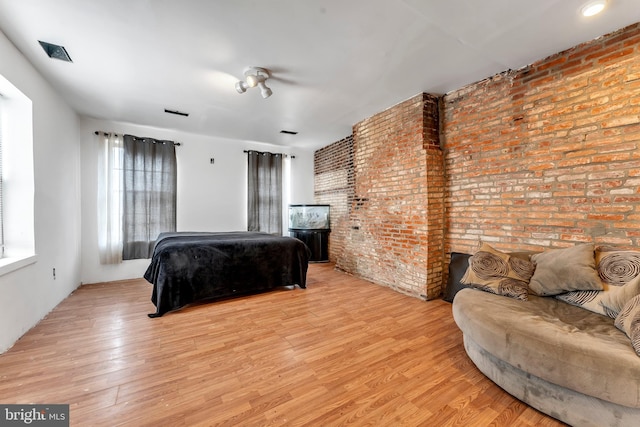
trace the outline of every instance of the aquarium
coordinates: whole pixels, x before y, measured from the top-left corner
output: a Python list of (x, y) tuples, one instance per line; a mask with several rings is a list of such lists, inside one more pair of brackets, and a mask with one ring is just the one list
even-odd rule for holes
[(298, 204), (294, 205), (289, 205), (289, 230), (328, 230), (330, 227), (330, 205), (321, 205)]

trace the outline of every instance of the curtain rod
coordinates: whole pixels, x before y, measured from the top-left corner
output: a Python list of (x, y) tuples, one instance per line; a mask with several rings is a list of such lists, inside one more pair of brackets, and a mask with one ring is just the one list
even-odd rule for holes
[[(263, 152), (255, 150), (243, 150), (244, 153), (248, 153), (251, 151), (255, 152), (259, 154), (265, 154), (270, 152)], [(293, 159), (295, 158), (295, 155), (284, 154), (280, 153), (275, 153), (275, 154), (282, 154), (285, 157), (289, 157)], [(274, 154), (273, 152), (269, 154)]]
[[(111, 133), (109, 132), (99, 131), (95, 131), (94, 134), (97, 135), (101, 132), (106, 134), (107, 133)], [(182, 144), (179, 142), (173, 142), (173, 145), (175, 146), (179, 146)], [(146, 139), (140, 137), (134, 136), (134, 138), (139, 139)], [(156, 139), (154, 138), (148, 138), (151, 139)], [(118, 135), (116, 134), (115, 134), (116, 136)]]

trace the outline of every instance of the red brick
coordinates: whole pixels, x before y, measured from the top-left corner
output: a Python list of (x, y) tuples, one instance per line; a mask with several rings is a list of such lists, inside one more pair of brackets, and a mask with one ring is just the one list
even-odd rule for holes
[(353, 126), (353, 135), (316, 152), (316, 202), (331, 202), (333, 218), (329, 257), (342, 269), (415, 296), (431, 298), (438, 293), (447, 274), (447, 252), (474, 252), (484, 240), (503, 250), (541, 250), (548, 247), (561, 248), (584, 242), (640, 247), (640, 65), (640, 24), (636, 24), (551, 56), (517, 71), (506, 71), (439, 97), (421, 94), (366, 119)]
[[(469, 213), (469, 205), (456, 205), (458, 190), (450, 186), (447, 201), (447, 223), (456, 225), (455, 229), (447, 228), (447, 251), (468, 247), (469, 236), (475, 235), (479, 242), (489, 229), (485, 223), (506, 225), (505, 216), (509, 215), (509, 227), (524, 225), (528, 227), (546, 225), (550, 227), (544, 240), (535, 235), (533, 229), (517, 233), (517, 239), (511, 240), (507, 228), (491, 231), (506, 247), (513, 249), (545, 243), (560, 247), (583, 241), (595, 241), (590, 230), (598, 224), (624, 232), (638, 227), (624, 225), (640, 221), (640, 202), (633, 197), (640, 195), (640, 186), (626, 178), (640, 176), (640, 114), (633, 111), (640, 103), (637, 95), (639, 87), (631, 86), (640, 79), (627, 77), (640, 74), (640, 53), (635, 42), (640, 35), (640, 25), (635, 25), (552, 56), (512, 74), (512, 81), (520, 83), (518, 103), (513, 103), (507, 92), (511, 82), (492, 80), (492, 91), (483, 81), (443, 96), (443, 150), (447, 153), (446, 174), (457, 182), (464, 178), (469, 186), (480, 182), (501, 188), (500, 197), (476, 200), (483, 209)], [(490, 146), (499, 150), (517, 141), (520, 155), (508, 158), (466, 139), (466, 136), (491, 128)], [(449, 97), (464, 93), (465, 102), (474, 104), (474, 117), (469, 116), (449, 101)], [(515, 171), (525, 171), (545, 183), (528, 185), (525, 192), (516, 185), (524, 178), (515, 178)], [(640, 244), (636, 235), (622, 241)], [(558, 212), (543, 210), (557, 206)], [(485, 98), (490, 98), (492, 103), (482, 103)], [(516, 116), (520, 125), (513, 127)], [(509, 187), (498, 183), (513, 182)], [(587, 187), (588, 182), (599, 186)], [(497, 122), (485, 117), (498, 118)], [(493, 210), (497, 207), (508, 211)]]

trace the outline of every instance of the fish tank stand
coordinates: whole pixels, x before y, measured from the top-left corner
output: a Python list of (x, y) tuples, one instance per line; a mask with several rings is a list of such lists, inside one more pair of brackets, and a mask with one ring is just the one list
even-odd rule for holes
[(329, 257), (328, 247), (329, 245), (330, 222), (330, 205), (304, 204), (296, 204), (294, 205), (289, 205), (289, 234), (305, 243), (311, 252), (309, 262), (329, 262)]

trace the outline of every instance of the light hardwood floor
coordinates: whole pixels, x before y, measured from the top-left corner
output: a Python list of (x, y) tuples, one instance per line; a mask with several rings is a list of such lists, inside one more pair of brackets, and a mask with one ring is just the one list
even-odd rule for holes
[(540, 413), (508, 395), (479, 372), (465, 354), (460, 333), (451, 316), (451, 305), (440, 300), (424, 302), (334, 270), (331, 264), (311, 264), (308, 276), (308, 289), (281, 289), (272, 292), (194, 306), (152, 320), (147, 314), (155, 311), (150, 299), (151, 286), (143, 279), (82, 286), (0, 357), (0, 403), (69, 403), (71, 424), (75, 426), (233, 426), (298, 425), (321, 426), (357, 425), (386, 426), (560, 426), (564, 424)]

